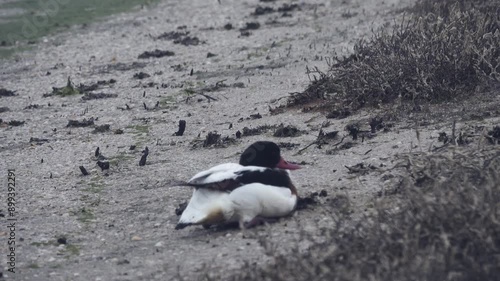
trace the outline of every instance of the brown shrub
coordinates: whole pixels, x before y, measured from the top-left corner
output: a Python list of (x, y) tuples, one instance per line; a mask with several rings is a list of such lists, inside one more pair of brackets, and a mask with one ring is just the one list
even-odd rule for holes
[(271, 251), (265, 251), (274, 259), (275, 264), (266, 268), (247, 265), (234, 280), (416, 280), (495, 280), (500, 274), (500, 191), (500, 151), (495, 147), (486, 150), (448, 151), (432, 155), (405, 155), (393, 171), (396, 180), (392, 190), (393, 195), (378, 202), (374, 212), (368, 213), (354, 225), (348, 214), (339, 210), (332, 210), (340, 216), (330, 228), (321, 229), (319, 233), (323, 233), (325, 241), (315, 244), (305, 253), (292, 246), (291, 255), (273, 255)]
[(338, 106), (355, 110), (365, 106), (378, 106), (398, 102), (409, 102), (412, 106), (416, 104), (459, 100), (473, 94), (482, 87), (500, 82), (500, 9), (494, 1), (477, 1), (472, 0), (452, 1), (421, 0), (409, 11), (413, 12), (391, 31), (382, 30), (373, 35), (372, 39), (359, 41), (354, 48), (354, 54), (346, 58), (336, 58), (336, 63), (332, 64), (328, 73), (322, 74), (319, 80), (313, 81), (304, 92), (292, 94), (288, 104), (293, 105), (322, 101), (320, 108), (336, 110)]

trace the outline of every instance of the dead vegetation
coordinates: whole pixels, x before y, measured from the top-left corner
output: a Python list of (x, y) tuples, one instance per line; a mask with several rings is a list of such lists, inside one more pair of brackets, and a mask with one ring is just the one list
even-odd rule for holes
[[(498, 147), (499, 131), (498, 126), (489, 131), (455, 131), (455, 124), (450, 136), (443, 132), (440, 138), (444, 145), (428, 152), (410, 153), (398, 156), (392, 168), (385, 168), (381, 177), (380, 190), (373, 198), (373, 207), (354, 220), (348, 197), (336, 196), (329, 206), (334, 224), (301, 236), (286, 254), (275, 253), (265, 238), (261, 239), (261, 245), (273, 263), (264, 267), (249, 263), (231, 280), (495, 280), (500, 273), (500, 153)], [(327, 73), (308, 69), (312, 82), (304, 92), (291, 94), (289, 105), (324, 111), (331, 118), (343, 118), (364, 107), (379, 108), (387, 105), (403, 112), (420, 111), (421, 105), (460, 101), (473, 96), (477, 99), (489, 89), (497, 90), (500, 83), (500, 34), (499, 7), (495, 1), (462, 0), (458, 1), (420, 0), (409, 12), (401, 23), (391, 31), (378, 31), (370, 40), (358, 42), (352, 56), (333, 60)], [(381, 116), (370, 120), (370, 133), (391, 128)], [(364, 173), (375, 168), (360, 164), (348, 168), (351, 173)], [(350, 124), (345, 128), (353, 138), (360, 132), (359, 128)], [(312, 246), (305, 250), (300, 245), (309, 240)], [(321, 145), (321, 134), (315, 142), (309, 145)]]
[[(483, 150), (455, 148), (436, 154), (407, 154), (400, 157), (399, 162), (384, 178), (392, 179), (390, 188), (382, 191), (372, 212), (367, 212), (355, 224), (346, 209), (350, 204), (333, 205), (335, 225), (319, 230), (325, 241), (317, 243), (306, 251), (300, 251), (297, 245), (292, 247), (292, 255), (281, 255), (266, 251), (276, 264), (266, 268), (247, 265), (239, 276), (235, 276), (232, 280), (495, 280), (500, 272), (500, 204), (500, 153), (497, 147), (491, 146)], [(314, 241), (313, 234), (301, 238)]]
[(473, 94), (485, 91), (487, 88), (500, 83), (500, 51), (497, 47), (500, 43), (500, 26), (498, 4), (493, 1), (464, 0), (460, 1), (448, 0), (443, 1), (421, 0), (411, 9), (402, 22), (391, 30), (381, 30), (375, 33), (371, 39), (358, 42), (352, 55), (346, 58), (334, 58), (327, 73), (309, 69), (308, 73), (313, 81), (304, 92), (291, 94), (289, 105), (311, 106), (332, 113), (331, 117), (346, 116), (342, 112), (354, 111), (364, 107), (379, 107), (389, 104), (395, 105), (406, 111), (419, 110), (421, 104), (426, 104), (460, 100)]

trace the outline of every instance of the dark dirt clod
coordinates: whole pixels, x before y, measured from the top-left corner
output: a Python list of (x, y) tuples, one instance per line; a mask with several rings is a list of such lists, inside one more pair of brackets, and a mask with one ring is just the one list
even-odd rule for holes
[(159, 58), (167, 56), (174, 56), (175, 54), (175, 53), (171, 51), (166, 51), (157, 49), (153, 51), (146, 51), (138, 56), (139, 59), (155, 58)]
[(359, 132), (360, 132), (359, 125), (360, 124), (355, 123), (354, 124), (350, 124), (346, 126), (345, 130), (349, 132), (349, 134), (352, 138), (353, 140), (357, 140)]
[(15, 91), (8, 90), (3, 88), (0, 88), (0, 97), (8, 97), (15, 96)]
[(258, 22), (247, 22), (245, 26), (246, 27), (241, 28), (240, 31), (241, 31), (256, 30), (260, 28), (260, 23)]
[(349, 116), (351, 113), (349, 110), (345, 109), (332, 109), (326, 116), (326, 118), (331, 119), (343, 119)]
[[(223, 138), (215, 131), (213, 132), (209, 132), (206, 137), (204, 141), (203, 139), (202, 147), (208, 148), (211, 147), (220, 148), (224, 148), (228, 146), (237, 143), (235, 138), (232, 138), (228, 136), (227, 136)], [(198, 148), (201, 142), (197, 140), (192, 142), (193, 144), (192, 148)]]
[(95, 151), (95, 155), (94, 153), (95, 157), (98, 157), (100, 154), (100, 149), (98, 146)]
[(252, 33), (249, 31), (244, 30), (246, 31), (241, 31), (240, 34), (241, 36), (246, 37), (250, 36)]
[(99, 93), (85, 93), (83, 97), (82, 95), (82, 100), (93, 100), (100, 99), (115, 98), (119, 96), (117, 94)]
[(12, 120), (8, 122), (8, 125), (15, 127), (16, 126), (21, 126), (25, 124), (25, 121)]
[(97, 165), (101, 168), (102, 171), (107, 170), (110, 168), (110, 163), (107, 161), (97, 161)]
[(131, 145), (129, 148), (129, 150), (135, 150), (136, 146), (137, 145)]
[(253, 128), (244, 127), (242, 130), (242, 136), (247, 136), (258, 135), (268, 131), (276, 127), (274, 126), (266, 125), (262, 125), (252, 129)]
[[(143, 68), (148, 64), (139, 62), (128, 63), (130, 64), (125, 63), (117, 62), (119, 63), (110, 64), (98, 67), (98, 71), (101, 73), (108, 73), (112, 71), (113, 70), (122, 71), (126, 71)], [(115, 79), (110, 79), (113, 80)]]
[(133, 76), (133, 78), (141, 80), (147, 78), (151, 76), (150, 74), (143, 72), (138, 72), (140, 73), (135, 73)]
[(11, 110), (7, 107), (0, 107), (0, 113), (6, 112)]
[(41, 107), (39, 104), (31, 104), (23, 109), (26, 109), (24, 110), (29, 109), (37, 109)]
[(449, 141), (450, 140), (449, 137), (448, 137), (446, 132), (440, 132), (439, 134), (438, 141), (443, 142), (443, 144), (447, 144)]
[(86, 170), (84, 166), (79, 166), (79, 168), (82, 174), (85, 176), (89, 175), (88, 171)]
[(204, 42), (200, 41), (198, 37), (193, 37), (187, 36), (180, 39), (174, 40), (174, 44), (180, 44), (186, 46), (194, 45), (194, 46)]
[(170, 31), (172, 32), (166, 32), (157, 37), (157, 39), (174, 40), (175, 40), (179, 39), (188, 35), (189, 33), (188, 31), (182, 32), (174, 31)]
[(274, 8), (270, 7), (267, 7), (257, 6), (255, 10), (252, 14), (253, 15), (258, 16), (274, 12)]
[(232, 86), (234, 88), (245, 88), (245, 84), (242, 82), (235, 82), (237, 83), (233, 83)]
[(37, 145), (41, 145), (41, 144), (49, 142), (49, 140), (44, 138), (41, 138), (31, 137), (29, 141), (31, 143), (36, 143)]
[(218, 55), (210, 52), (207, 53), (207, 58), (209, 58), (217, 56)]
[(82, 121), (76, 120), (69, 120), (67, 126), (65, 127), (86, 127), (94, 125), (94, 118), (92, 117), (88, 119), (85, 119), (85, 117)]
[(157, 39), (172, 40), (174, 44), (181, 44), (186, 46), (193, 45), (197, 45), (204, 42), (200, 41), (197, 37), (192, 37), (188, 35), (189, 31), (180, 32), (176, 31), (171, 31), (173, 32), (166, 32), (157, 37)]
[(92, 133), (101, 133), (108, 132), (110, 129), (110, 124), (106, 124), (102, 125), (96, 126)]
[(186, 121), (184, 120), (179, 120), (179, 125), (178, 125), (179, 127), (177, 132), (175, 132), (175, 136), (182, 136), (184, 133), (186, 126)]
[(242, 134), (239, 130), (235, 133), (236, 138), (239, 139), (241, 138)]
[(65, 237), (60, 237), (57, 239), (57, 243), (60, 244), (66, 245), (67, 243), (67, 238)]
[(234, 28), (233, 27), (231, 23), (226, 23), (228, 24), (224, 25), (224, 29), (226, 30), (230, 30)]
[(284, 4), (280, 7), (278, 8), (278, 12), (289, 12), (299, 9), (299, 5), (297, 4), (286, 4), (286, 3)]
[(375, 132), (380, 130), (384, 128), (383, 118), (381, 117), (375, 117), (371, 119), (369, 123), (371, 129), (371, 133), (375, 133)]
[(250, 119), (261, 119), (262, 117), (263, 116), (258, 113), (255, 114), (251, 114), (250, 116)]
[(378, 168), (370, 164), (368, 165), (363, 164), (365, 163), (358, 163), (358, 164), (351, 166), (344, 166), (348, 169), (348, 173), (350, 174), (359, 173), (362, 175), (366, 174), (373, 170), (377, 169)]
[(113, 84), (117, 83), (115, 79), (111, 79), (109, 80), (100, 80), (95, 83), (94, 83), (87, 85), (81, 83), (78, 87), (77, 87), (79, 91), (84, 92), (89, 92), (102, 88), (102, 86), (104, 86)]
[(220, 139), (221, 135), (216, 132), (209, 132), (206, 137), (204, 142), (203, 143), (203, 147), (206, 147), (214, 145), (218, 143)]
[(149, 156), (149, 151), (148, 147), (144, 147), (146, 148), (141, 152), (143, 153), (140, 160), (139, 165), (140, 166), (145, 166), (146, 164), (148, 154)]
[(275, 137), (296, 137), (301, 135), (302, 133), (302, 131), (301, 131), (294, 126), (290, 125), (284, 126), (285, 125), (280, 125), (276, 130), (273, 135)]

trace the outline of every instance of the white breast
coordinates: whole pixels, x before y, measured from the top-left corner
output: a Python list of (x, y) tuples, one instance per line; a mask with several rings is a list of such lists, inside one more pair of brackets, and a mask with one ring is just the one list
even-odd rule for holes
[(261, 184), (259, 183), (251, 183), (238, 188), (229, 194), (229, 198), (233, 205), (235, 216), (238, 216), (240, 221), (248, 222), (257, 216), (267, 217), (271, 218), (284, 216), (290, 213), (295, 207), (297, 199), (296, 195), (292, 194), (289, 188), (279, 187)]

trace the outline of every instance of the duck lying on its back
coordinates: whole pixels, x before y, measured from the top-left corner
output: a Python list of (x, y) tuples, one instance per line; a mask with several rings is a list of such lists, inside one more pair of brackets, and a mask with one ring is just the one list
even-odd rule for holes
[(188, 181), (187, 185), (195, 187), (193, 194), (175, 229), (181, 229), (190, 225), (202, 225), (206, 226), (229, 222), (239, 222), (240, 228), (247, 228), (256, 225), (261, 218), (273, 218), (285, 216), (294, 210), (297, 200), (297, 191), (290, 178), (288, 170), (300, 169), (300, 166), (286, 162), (281, 156), (279, 147), (273, 142), (261, 141), (253, 144), (242, 153), (239, 164), (233, 163), (222, 164), (197, 174)]

